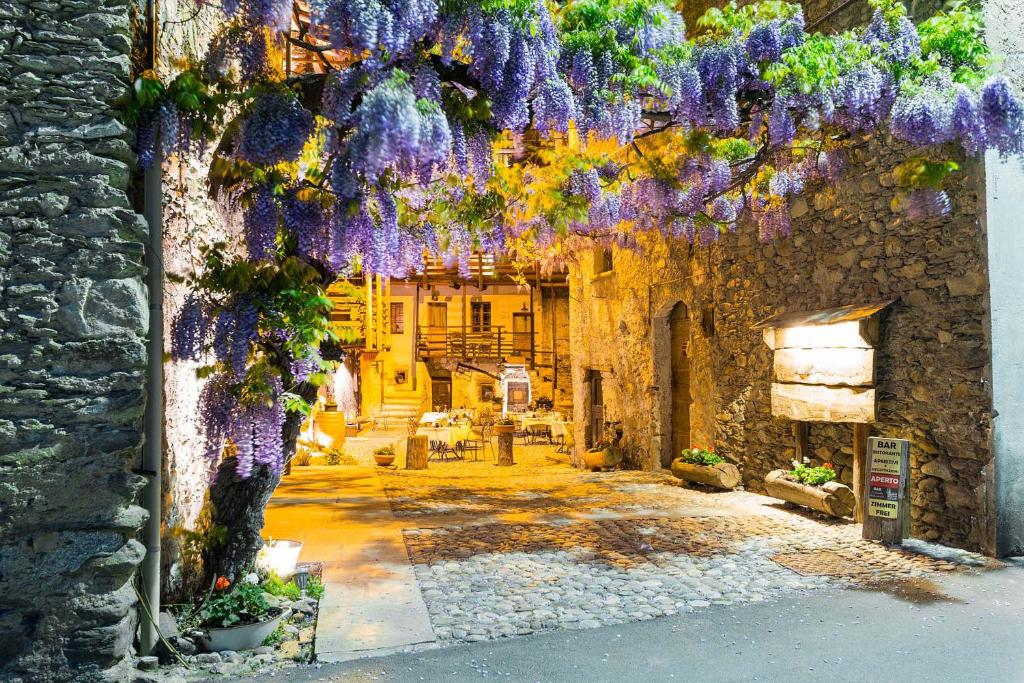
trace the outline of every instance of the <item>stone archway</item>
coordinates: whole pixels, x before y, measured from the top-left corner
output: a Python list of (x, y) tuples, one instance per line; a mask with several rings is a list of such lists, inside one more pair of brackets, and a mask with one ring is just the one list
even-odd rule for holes
[(687, 307), (681, 300), (666, 302), (655, 316), (652, 323), (654, 385), (658, 388), (658, 410), (653, 432), (650, 468), (669, 467), (673, 457), (690, 442), (690, 363), (688, 354), (690, 321)]

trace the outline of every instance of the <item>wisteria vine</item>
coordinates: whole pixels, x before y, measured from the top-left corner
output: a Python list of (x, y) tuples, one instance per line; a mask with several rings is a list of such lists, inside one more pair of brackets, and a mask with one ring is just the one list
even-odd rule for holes
[[(889, 134), (911, 151), (895, 173), (901, 188), (895, 207), (909, 220), (939, 220), (952, 210), (944, 185), (958, 167), (951, 154), (1022, 153), (1024, 117), (1020, 102), (1004, 77), (992, 73), (978, 12), (964, 4), (915, 25), (897, 0), (871, 0), (875, 15), (866, 27), (837, 34), (808, 33), (801, 6), (773, 0), (709, 10), (690, 31), (672, 5), (662, 0), (576, 0), (567, 4), (537, 0), (311, 0), (309, 26), (293, 32), (291, 4), (280, 0), (221, 0), (226, 22), (203, 60), (165, 86), (149, 74), (140, 79), (135, 102), (142, 164), (173, 153), (194, 153), (216, 143), (210, 186), (243, 213), (245, 249), (211, 249), (208, 272), (192, 281), (194, 293), (175, 322), (175, 356), (213, 359), (203, 410), (213, 459), (230, 442), (246, 475), (254, 463), (280, 468), (280, 440), (268, 436), (282, 420), (281, 395), (316, 369), (318, 342), (329, 336), (322, 288), (336, 277), (359, 272), (401, 277), (422, 270), (426, 253), (467, 272), (475, 249), (555, 262), (596, 241), (632, 247), (644, 231), (707, 245), (745, 221), (754, 222), (763, 241), (791, 234), (789, 201), (810, 186), (841, 179), (851, 147), (866, 134)], [(285, 42), (311, 50), (326, 73), (282, 73), (279, 49)]]

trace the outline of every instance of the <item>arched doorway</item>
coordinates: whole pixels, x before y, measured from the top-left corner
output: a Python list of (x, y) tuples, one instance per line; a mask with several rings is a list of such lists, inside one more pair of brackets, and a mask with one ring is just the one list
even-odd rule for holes
[(677, 457), (681, 450), (690, 446), (690, 372), (688, 352), (689, 342), (689, 319), (686, 307), (681, 301), (672, 308), (669, 318), (669, 330), (671, 393), (670, 423), (671, 431), (672, 457)]

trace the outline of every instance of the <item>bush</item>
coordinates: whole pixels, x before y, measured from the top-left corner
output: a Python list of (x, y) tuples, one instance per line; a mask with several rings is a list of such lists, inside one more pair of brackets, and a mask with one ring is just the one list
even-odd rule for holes
[(292, 458), (292, 464), (296, 466), (307, 466), (311, 464), (312, 453), (309, 448), (300, 445)]
[(382, 455), (393, 456), (396, 454), (395, 450), (393, 446), (385, 446), (376, 448), (373, 452), (374, 455)]
[(274, 572), (270, 572), (261, 585), (262, 590), (270, 594), (277, 596), (281, 596), (293, 601), (298, 600), (301, 596), (301, 591), (298, 586), (293, 580), (286, 583)]
[(343, 450), (334, 448), (328, 451), (325, 456), (325, 464), (330, 466), (347, 465), (354, 465), (359, 464), (357, 460)]
[(681, 459), (686, 463), (699, 465), (712, 466), (724, 462), (724, 458), (718, 455), (709, 449), (703, 449), (696, 447), (688, 449), (684, 449), (681, 454)]
[(258, 623), (268, 612), (270, 607), (263, 594), (263, 590), (259, 584), (243, 580), (231, 586), (225, 577), (219, 577), (215, 591), (202, 607), (200, 614), (202, 626), (220, 628), (243, 624)]
[(325, 588), (320, 578), (312, 575), (308, 580), (306, 586), (306, 592), (308, 596), (320, 601), (325, 593)]
[(805, 464), (793, 461), (794, 468), (787, 473), (790, 479), (806, 485), (815, 486), (819, 486), (836, 479), (836, 473), (831, 463), (825, 463), (821, 466), (815, 467), (809, 467)]

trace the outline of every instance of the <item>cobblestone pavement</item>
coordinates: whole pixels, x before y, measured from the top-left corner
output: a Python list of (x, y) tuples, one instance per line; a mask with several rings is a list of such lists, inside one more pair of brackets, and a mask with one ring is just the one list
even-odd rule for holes
[(891, 592), (912, 601), (944, 599), (928, 578), (943, 572), (976, 570), (988, 562), (981, 556), (914, 541), (903, 551), (861, 540), (859, 525), (784, 509), (779, 501), (746, 492), (713, 493), (684, 488), (668, 474), (627, 471), (590, 474), (551, 460), (552, 448), (517, 448), (517, 466), (498, 468), (491, 461), (432, 463), (426, 471), (391, 470), (379, 472), (395, 515), (408, 521), (405, 542), (438, 640), (471, 642), (559, 628), (589, 628), (680, 613), (720, 605), (761, 602), (789, 594), (826, 589), (867, 588)]

